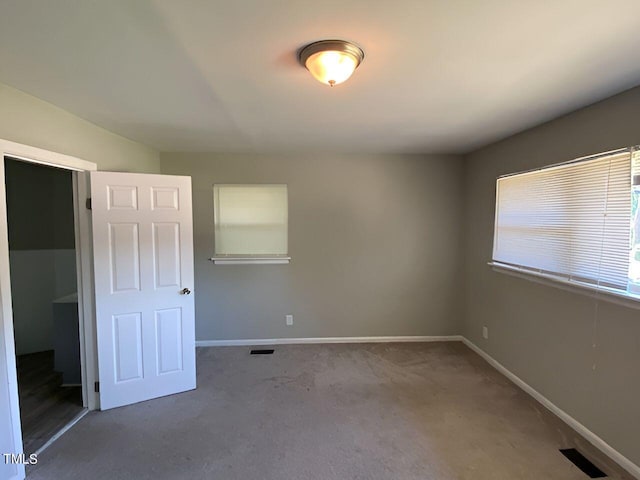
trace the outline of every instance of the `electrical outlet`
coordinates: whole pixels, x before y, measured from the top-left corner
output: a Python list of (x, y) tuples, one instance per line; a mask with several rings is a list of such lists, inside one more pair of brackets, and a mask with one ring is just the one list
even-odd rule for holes
[(286, 315), (285, 317), (286, 321), (286, 325), (288, 326), (292, 326), (293, 324), (293, 315)]
[(482, 335), (484, 339), (488, 339), (489, 337), (489, 331), (487, 326), (483, 326), (482, 329)]

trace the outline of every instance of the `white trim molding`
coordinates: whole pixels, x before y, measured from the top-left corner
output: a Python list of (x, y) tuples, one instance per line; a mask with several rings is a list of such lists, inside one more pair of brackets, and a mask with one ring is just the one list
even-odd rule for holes
[(543, 395), (513, 373), (483, 350), (466, 338), (461, 336), (461, 341), (472, 350), (479, 355), (498, 371), (505, 376), (569, 426), (588, 441), (595, 447), (625, 470), (636, 478), (640, 480), (640, 467), (624, 456), (596, 434), (570, 415), (561, 409)]
[(0, 138), (0, 151), (3, 155), (27, 161), (33, 163), (55, 167), (62, 167), (70, 170), (81, 171), (93, 171), (97, 170), (97, 164), (80, 159), (76, 157), (21, 144)]
[(289, 338), (255, 339), (219, 340), (202, 340), (196, 341), (196, 347), (242, 346), (276, 345), (299, 344), (326, 344), (349, 343), (383, 343), (406, 342), (435, 342), (462, 341), (462, 336), (458, 335), (450, 335), (448, 336), (375, 336), (353, 337), (323, 337)]

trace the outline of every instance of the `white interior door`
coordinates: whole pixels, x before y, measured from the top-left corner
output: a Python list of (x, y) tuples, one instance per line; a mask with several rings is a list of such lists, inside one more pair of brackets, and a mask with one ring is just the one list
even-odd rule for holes
[(193, 284), (193, 246), (191, 192), (191, 178), (178, 176), (100, 172), (91, 172), (92, 223), (94, 250), (95, 294), (98, 358), (100, 409), (107, 409), (196, 388), (195, 355), (195, 328)]

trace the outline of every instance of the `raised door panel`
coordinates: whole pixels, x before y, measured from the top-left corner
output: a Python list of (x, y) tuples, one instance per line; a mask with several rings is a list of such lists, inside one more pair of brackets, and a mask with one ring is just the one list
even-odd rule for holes
[(151, 206), (152, 210), (170, 210), (179, 211), (179, 189), (172, 187), (151, 187)]
[(111, 262), (111, 293), (116, 293), (136, 291), (140, 290), (140, 260), (139, 237), (139, 229), (138, 224), (132, 223), (111, 223), (109, 226), (109, 251)]
[(115, 361), (114, 380), (116, 384), (123, 382), (142, 379), (144, 377), (142, 337), (142, 314), (139, 312), (115, 315), (114, 314), (112, 327), (113, 331), (113, 344), (115, 348)]
[(155, 311), (155, 315), (157, 364), (157, 371), (158, 375), (181, 371), (183, 370), (182, 312), (182, 308), (172, 308)]
[(108, 210), (138, 210), (138, 189), (134, 186), (128, 186), (111, 185), (107, 186), (108, 198)]
[(181, 283), (181, 276), (180, 267), (181, 263), (180, 254), (180, 225), (177, 223), (155, 223), (152, 225), (153, 235), (153, 258), (154, 266), (155, 288), (179, 287)]

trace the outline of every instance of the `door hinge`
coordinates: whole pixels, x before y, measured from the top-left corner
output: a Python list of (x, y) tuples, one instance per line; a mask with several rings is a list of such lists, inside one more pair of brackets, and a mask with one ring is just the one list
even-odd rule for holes
[(100, 392), (100, 382), (98, 381), (97, 380), (94, 384), (94, 390), (97, 394), (98, 393)]
[(91, 198), (87, 198), (86, 201), (86, 207), (88, 210), (92, 210), (92, 200)]

